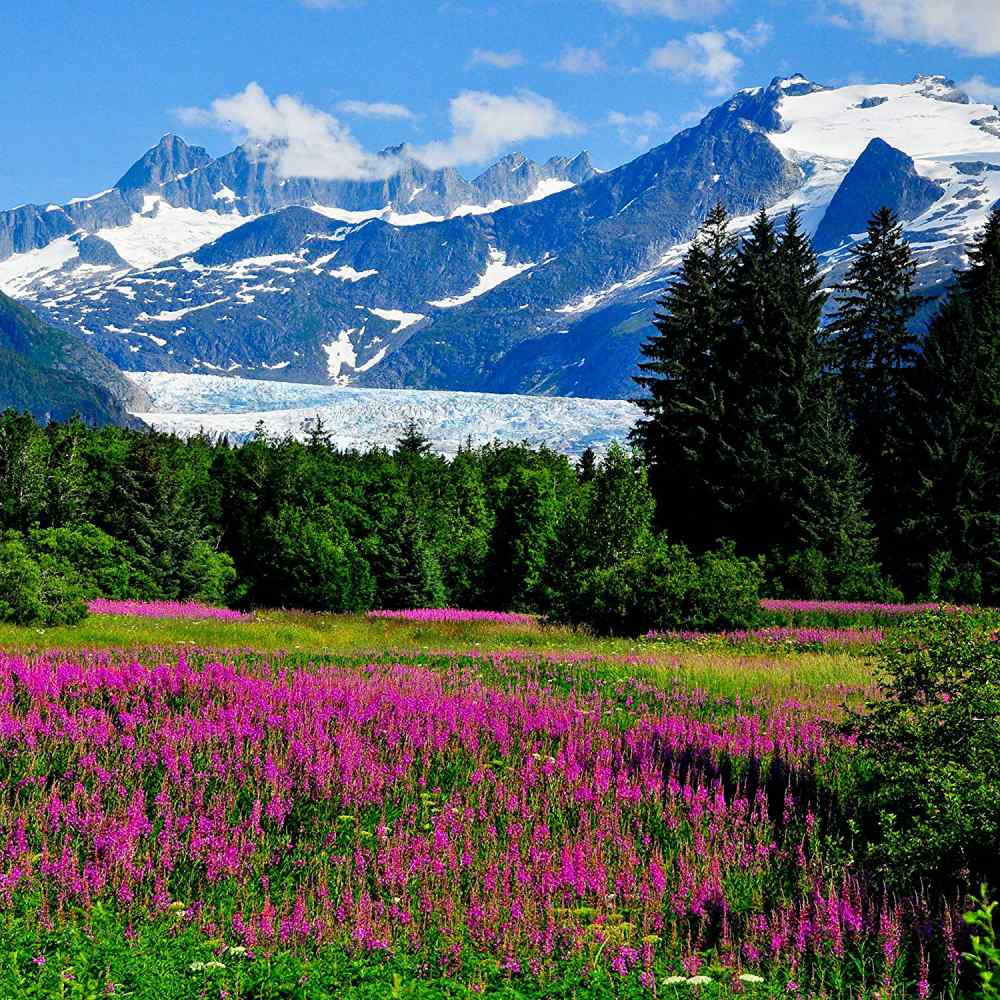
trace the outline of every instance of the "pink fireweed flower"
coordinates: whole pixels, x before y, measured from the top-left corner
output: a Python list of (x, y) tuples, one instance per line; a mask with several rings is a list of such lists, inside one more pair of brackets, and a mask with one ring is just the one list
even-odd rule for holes
[(742, 630), (718, 633), (709, 633), (693, 631), (650, 631), (643, 637), (652, 640), (660, 639), (696, 643), (716, 640), (732, 645), (751, 643), (774, 644), (788, 643), (798, 646), (826, 645), (847, 646), (858, 646), (877, 645), (883, 641), (884, 635), (881, 629), (775, 626), (753, 630)]
[[(817, 613), (848, 616), (871, 615), (890, 617), (912, 615), (928, 611), (940, 610), (944, 606), (932, 602), (900, 604), (877, 602), (809, 600), (761, 599), (760, 606), (767, 611), (782, 613)], [(959, 611), (964, 609), (947, 606), (944, 610)]]
[(411, 621), (421, 623), (450, 623), (481, 622), (516, 625), (534, 625), (537, 620), (534, 616), (520, 613), (446, 608), (427, 609), (377, 610), (367, 612), (370, 619), (391, 619)]
[(234, 610), (212, 607), (196, 602), (155, 601), (151, 602), (133, 601), (115, 601), (101, 598), (90, 601), (88, 607), (90, 613), (96, 615), (144, 617), (157, 618), (240, 620), (248, 619), (252, 616)]

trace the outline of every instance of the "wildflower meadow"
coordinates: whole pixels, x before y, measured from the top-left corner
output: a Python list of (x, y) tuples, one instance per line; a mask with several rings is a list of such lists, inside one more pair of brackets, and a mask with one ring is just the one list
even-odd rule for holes
[[(0, 663), (0, 996), (265, 997), (882, 997), (961, 996), (966, 898), (938, 885), (893, 886), (853, 857), (842, 795), (858, 744), (843, 722), (878, 694), (872, 667), (857, 651), (774, 645), (752, 649), (586, 640), (528, 619), (510, 622), (441, 610), (409, 625), (449, 622), (451, 648), (256, 652), (248, 641), (262, 624), (234, 618), (231, 650), (172, 645), (50, 651), (9, 646)], [(335, 644), (337, 629), (376, 630), (386, 618), (333, 618), (324, 625)], [(508, 628), (502, 648), (482, 649), (486, 628)], [(537, 649), (520, 646), (519, 628), (546, 640)], [(296, 616), (272, 616), (268, 628), (297, 628)], [(139, 627), (154, 611), (134, 609)]]

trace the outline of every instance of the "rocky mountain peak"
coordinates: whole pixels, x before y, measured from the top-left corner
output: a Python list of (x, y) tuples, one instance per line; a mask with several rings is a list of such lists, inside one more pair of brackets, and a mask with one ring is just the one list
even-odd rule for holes
[(143, 154), (117, 182), (114, 186), (120, 190), (131, 191), (153, 190), (212, 162), (212, 158), (203, 147), (189, 146), (181, 137), (168, 133), (161, 138), (157, 144)]

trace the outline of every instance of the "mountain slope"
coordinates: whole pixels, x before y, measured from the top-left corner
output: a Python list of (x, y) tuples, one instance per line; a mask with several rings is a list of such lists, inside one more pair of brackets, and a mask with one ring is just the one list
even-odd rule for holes
[[(542, 197), (589, 179), (597, 174), (585, 152), (574, 158), (556, 157), (538, 165), (515, 153), (469, 182), (452, 169), (431, 170), (412, 158), (406, 146), (393, 147), (380, 154), (396, 168), (386, 180), (351, 182), (281, 177), (274, 168), (273, 148), (261, 145), (240, 147), (214, 160), (203, 148), (187, 145), (181, 138), (168, 134), (146, 153), (108, 190), (61, 205), (24, 205), (0, 214), (0, 290), (38, 300), (105, 280), (126, 269), (147, 267), (176, 255), (189, 252), (253, 218), (291, 206), (312, 207), (347, 222), (381, 217), (401, 226), (489, 211)], [(104, 271), (78, 267), (87, 260), (77, 250), (86, 235), (94, 234), (113, 247), (118, 259), (104, 263)]]
[(0, 409), (12, 408), (30, 412), (39, 420), (65, 420), (75, 414), (94, 424), (114, 423), (125, 426), (141, 426), (140, 422), (130, 416), (127, 409), (142, 409), (150, 402), (145, 392), (125, 379), (106, 359), (76, 338), (45, 324), (22, 306), (0, 293)]

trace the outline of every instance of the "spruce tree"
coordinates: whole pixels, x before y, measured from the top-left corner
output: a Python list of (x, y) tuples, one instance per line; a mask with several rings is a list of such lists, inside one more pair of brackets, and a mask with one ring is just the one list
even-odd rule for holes
[(631, 438), (645, 453), (650, 471), (650, 481), (657, 503), (659, 521), (674, 534), (698, 544), (710, 544), (724, 524), (711, 505), (711, 483), (720, 479), (720, 472), (711, 466), (721, 451), (719, 439), (725, 407), (723, 396), (726, 373), (719, 362), (727, 341), (735, 334), (736, 318), (732, 296), (736, 241), (728, 229), (728, 215), (720, 203), (709, 214), (684, 258), (679, 273), (661, 301), (654, 322), (657, 333), (644, 344), (637, 384), (648, 391), (648, 396), (635, 401), (643, 412)]
[(916, 391), (910, 417), (915, 457), (904, 537), (911, 555), (912, 583), (934, 597), (993, 602), (1000, 598), (1000, 209), (996, 208), (968, 251), (969, 269), (957, 276), (957, 282), (931, 322), (915, 373)]
[(905, 463), (906, 413), (918, 351), (912, 323), (923, 299), (913, 291), (917, 267), (899, 221), (889, 208), (881, 208), (869, 220), (866, 238), (858, 244), (844, 280), (836, 289), (836, 306), (829, 329), (832, 366), (838, 371), (843, 403), (852, 428), (851, 442), (873, 481), (869, 507), (892, 564), (898, 566), (898, 533), (904, 500), (901, 494)]
[(406, 422), (401, 436), (397, 439), (395, 451), (397, 455), (422, 455), (427, 454), (431, 451), (432, 443), (422, 432), (416, 420), (411, 418)]

